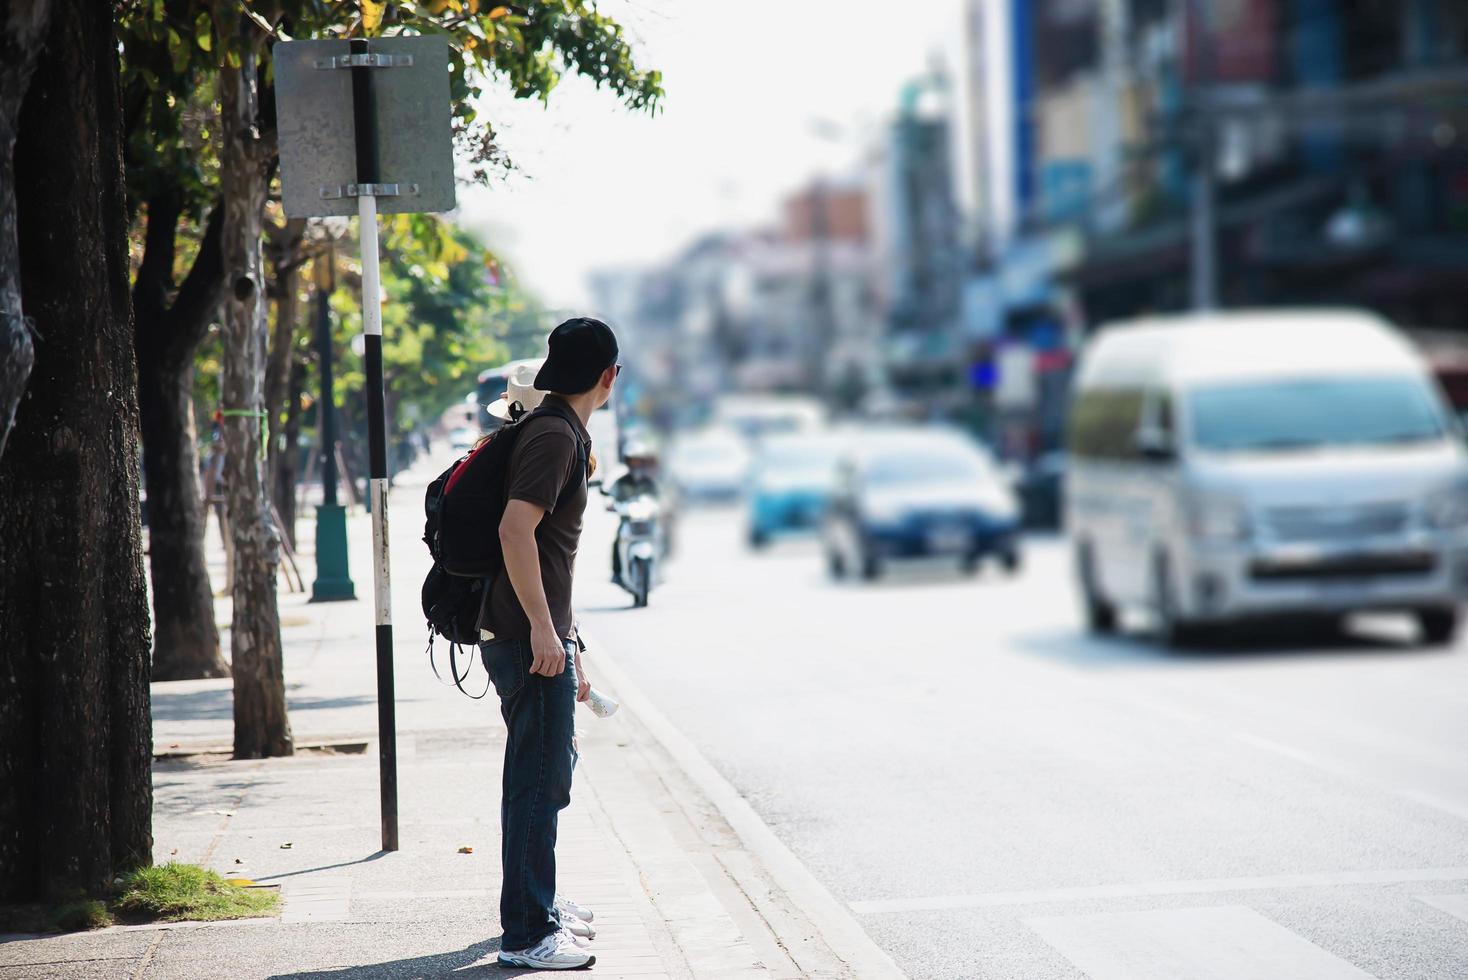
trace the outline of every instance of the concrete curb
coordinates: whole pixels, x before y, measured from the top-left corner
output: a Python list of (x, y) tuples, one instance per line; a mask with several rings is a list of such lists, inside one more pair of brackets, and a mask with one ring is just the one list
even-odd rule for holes
[(705, 795), (774, 880), (818, 930), (829, 948), (850, 968), (854, 976), (876, 980), (906, 980), (906, 975), (894, 960), (866, 934), (849, 910), (820, 883), (789, 848), (775, 835), (733, 785), (720, 774), (693, 743), (650, 701), (603, 647), (598, 645), (591, 648), (597, 678), (604, 678), (626, 706), (672, 758), (701, 793)]

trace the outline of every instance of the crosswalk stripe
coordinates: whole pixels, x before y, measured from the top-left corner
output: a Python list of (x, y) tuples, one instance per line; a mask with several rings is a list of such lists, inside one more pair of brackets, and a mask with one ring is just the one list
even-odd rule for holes
[(1213, 907), (1029, 918), (1023, 921), (1091, 980), (1371, 980), (1371, 975), (1245, 906)]

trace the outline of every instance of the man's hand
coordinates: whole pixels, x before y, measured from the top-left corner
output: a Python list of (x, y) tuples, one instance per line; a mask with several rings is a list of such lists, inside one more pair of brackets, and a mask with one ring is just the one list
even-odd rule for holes
[(575, 655), (575, 666), (578, 682), (577, 701), (586, 701), (589, 697), (591, 685), (584, 668), (584, 658), (579, 649)]
[(562, 641), (557, 635), (555, 629), (549, 626), (532, 627), (531, 644), (533, 658), (529, 673), (551, 677), (558, 676), (565, 668), (565, 652)]

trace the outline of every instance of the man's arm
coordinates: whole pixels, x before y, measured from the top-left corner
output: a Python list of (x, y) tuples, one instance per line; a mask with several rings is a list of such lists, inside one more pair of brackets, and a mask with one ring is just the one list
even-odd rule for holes
[(545, 595), (535, 535), (535, 531), (546, 512), (545, 508), (521, 499), (512, 499), (507, 502), (499, 530), (505, 567), (516, 595), (531, 624), (532, 673), (555, 677), (565, 669), (565, 653), (561, 638), (557, 635)]

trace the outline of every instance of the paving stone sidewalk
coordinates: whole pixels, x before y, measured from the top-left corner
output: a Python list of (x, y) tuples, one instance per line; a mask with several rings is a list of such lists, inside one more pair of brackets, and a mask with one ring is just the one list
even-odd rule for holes
[[(504, 731), (493, 695), (476, 702), (435, 680), (424, 654), (425, 635), (415, 603), (427, 556), (418, 539), (422, 473), (401, 477), (392, 499), (401, 847), (393, 854), (380, 851), (377, 723), (370, 578), (370, 524), (360, 511), (350, 518), (351, 562), (359, 601), (311, 605), (306, 594), (282, 591), (281, 606), (290, 715), (299, 752), (290, 759), (231, 761), (232, 691), (229, 680), (155, 683), (155, 861), (186, 860), (282, 890), (280, 917), (234, 923), (125, 927), (59, 937), (0, 937), (0, 980), (15, 978), (294, 978), (499, 977), (524, 973), (498, 967), (498, 809)], [(843, 959), (629, 710), (603, 721), (582, 707), (573, 805), (562, 815), (558, 850), (561, 890), (596, 911), (595, 974), (604, 977), (846, 977), (866, 974)], [(301, 568), (309, 592), (312, 573), (310, 517), (300, 522)], [(223, 583), (223, 557), (211, 525), (211, 573)], [(230, 603), (218, 600), (219, 620), (227, 628)], [(485, 684), (477, 664), (468, 685)]]

